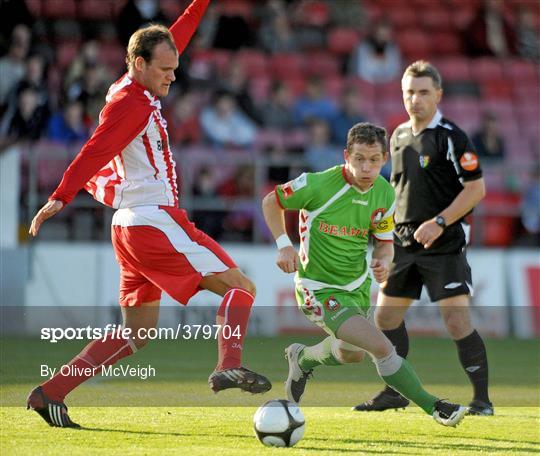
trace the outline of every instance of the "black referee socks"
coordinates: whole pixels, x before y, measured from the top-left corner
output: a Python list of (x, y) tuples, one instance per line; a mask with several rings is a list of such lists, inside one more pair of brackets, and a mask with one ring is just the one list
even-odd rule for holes
[(474, 396), (473, 400), (479, 400), (488, 403), (490, 402), (488, 394), (488, 364), (485, 346), (483, 340), (475, 329), (471, 334), (461, 339), (455, 341), (458, 351), (459, 359), (473, 386)]

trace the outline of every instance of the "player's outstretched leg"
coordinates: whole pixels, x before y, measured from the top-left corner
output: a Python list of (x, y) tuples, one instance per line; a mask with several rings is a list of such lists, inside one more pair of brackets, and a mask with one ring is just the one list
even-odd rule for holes
[[(385, 389), (376, 394), (373, 398), (352, 408), (355, 411), (382, 411), (394, 409), (394, 410), (403, 409), (408, 406), (410, 402), (400, 394), (388, 386)], [(403, 358), (407, 357), (409, 349), (409, 339), (404, 321), (396, 329), (386, 330), (382, 331), (395, 347), (397, 354)]]
[(39, 386), (32, 390), (27, 399), (27, 408), (36, 411), (50, 426), (59, 427), (80, 428), (80, 425), (72, 421), (68, 414), (68, 408), (63, 402), (55, 401), (48, 398), (44, 393), (41, 386)]
[(246, 368), (241, 365), (244, 337), (247, 329), (251, 308), (255, 297), (243, 288), (232, 288), (223, 296), (223, 300), (218, 311), (216, 321), (222, 328), (218, 335), (218, 364), (215, 370), (209, 377), (208, 382), (211, 389), (216, 393), (224, 389), (237, 388), (254, 394), (268, 392), (272, 386), (268, 378)]
[(299, 355), (306, 347), (304, 344), (294, 343), (285, 349), (285, 357), (288, 362), (289, 369), (288, 372), (288, 377), (285, 383), (285, 387), (288, 400), (292, 402), (299, 403), (305, 390), (307, 380), (312, 376), (312, 369), (305, 371), (300, 367), (299, 360)]

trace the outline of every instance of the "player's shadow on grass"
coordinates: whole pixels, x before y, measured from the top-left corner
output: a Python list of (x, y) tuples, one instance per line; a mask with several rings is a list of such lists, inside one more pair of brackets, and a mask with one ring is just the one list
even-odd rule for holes
[[(88, 427), (81, 427), (76, 430), (82, 431), (103, 432), (111, 432), (127, 434), (146, 435), (166, 436), (185, 437), (208, 437), (208, 433), (201, 434), (199, 433), (191, 433), (169, 432), (138, 431), (133, 430), (115, 429), (98, 428)], [(219, 434), (220, 438), (226, 437), (235, 438), (254, 439), (254, 435), (226, 434)]]

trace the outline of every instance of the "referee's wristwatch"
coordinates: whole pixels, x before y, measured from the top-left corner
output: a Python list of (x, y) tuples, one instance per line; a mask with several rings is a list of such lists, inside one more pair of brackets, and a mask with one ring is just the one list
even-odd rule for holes
[(435, 217), (435, 223), (444, 230), (447, 227), (445, 218), (443, 216), (439, 215)]

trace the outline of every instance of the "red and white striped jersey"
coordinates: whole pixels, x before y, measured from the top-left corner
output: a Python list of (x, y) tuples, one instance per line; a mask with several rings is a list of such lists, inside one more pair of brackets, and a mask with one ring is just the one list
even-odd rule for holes
[[(175, 170), (175, 162), (170, 149), (165, 120), (161, 115), (161, 105), (159, 100), (126, 74), (110, 87), (106, 100), (107, 104), (124, 103), (129, 105), (129, 110), (104, 108), (100, 115), (100, 124), (110, 123), (119, 124), (119, 128), (129, 131), (139, 131), (133, 140), (95, 175), (89, 181), (84, 188), (97, 200), (114, 208), (122, 208), (146, 205), (178, 206), (177, 176)], [(118, 132), (112, 129), (111, 134), (118, 136)], [(121, 111), (124, 115), (117, 118)]]
[[(49, 199), (62, 201), (66, 205), (73, 199), (80, 189), (85, 188), (97, 200), (113, 208), (125, 208), (150, 205), (178, 206), (178, 191), (174, 160), (170, 149), (166, 122), (161, 115), (161, 102), (143, 86), (126, 74), (109, 88), (105, 105), (100, 114), (98, 127), (65, 172), (61, 183)], [(194, 0), (170, 29), (179, 54), (182, 53), (196, 29), (210, 0)]]

